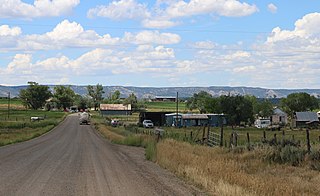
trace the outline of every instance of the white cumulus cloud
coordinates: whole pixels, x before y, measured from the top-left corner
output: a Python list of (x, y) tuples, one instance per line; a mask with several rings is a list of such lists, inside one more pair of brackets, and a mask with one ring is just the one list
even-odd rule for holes
[(215, 14), (225, 16), (237, 17), (250, 15), (258, 11), (258, 9), (255, 5), (251, 5), (247, 3), (243, 3), (239, 1), (235, 0), (191, 0), (188, 2), (180, 0), (171, 4), (166, 8), (165, 13), (172, 18), (189, 16), (203, 14)]
[(7, 25), (1, 25), (0, 28), (0, 36), (17, 36), (21, 34), (21, 28), (19, 27), (13, 27), (11, 28)]
[(179, 35), (171, 33), (161, 33), (158, 31), (143, 31), (136, 34), (131, 33), (127, 32), (123, 38), (124, 42), (127, 42), (137, 44), (152, 44), (150, 43), (157, 44), (175, 44), (180, 42), (181, 38)]
[(109, 18), (117, 20), (124, 19), (136, 19), (149, 17), (150, 15), (146, 5), (138, 3), (134, 0), (122, 0), (118, 1), (114, 1), (110, 3), (107, 5), (101, 5), (95, 8), (90, 9), (87, 13), (88, 17), (92, 17), (96, 16)]
[(178, 18), (185, 18), (198, 15), (214, 14), (219, 16), (236, 17), (248, 16), (258, 11), (257, 5), (251, 5), (247, 3), (236, 0), (192, 0), (188, 1), (180, 0), (158, 0), (155, 4), (149, 7), (145, 4), (138, 3), (136, 0), (120, 0), (118, 1), (113, 1), (107, 5), (101, 5), (91, 9), (87, 13), (88, 17), (93, 17), (95, 16), (104, 17), (115, 20), (132, 19), (140, 19), (143, 26), (147, 28), (167, 28), (179, 25), (182, 22), (174, 21)]
[(0, 18), (26, 18), (31, 19), (29, 18), (43, 17), (60, 16), (67, 13), (71, 12), (73, 8), (77, 6), (80, 2), (80, 0), (35, 0), (33, 4), (29, 4), (24, 2), (20, 0), (0, 0)]

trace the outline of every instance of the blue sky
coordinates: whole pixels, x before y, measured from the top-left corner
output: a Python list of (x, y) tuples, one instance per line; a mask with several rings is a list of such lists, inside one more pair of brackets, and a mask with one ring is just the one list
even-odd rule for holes
[(280, 1), (234, 0), (155, 0), (151, 1), (133, 0), (117, 0), (111, 1), (93, 0), (89, 1), (77, 0), (37, 0), (0, 0), (0, 85), (25, 85), (29, 80), (44, 84), (69, 84), (84, 85), (91, 84), (162, 87), (167, 86), (246, 86), (270, 88), (320, 88), (320, 0), (295, 1), (285, 0)]

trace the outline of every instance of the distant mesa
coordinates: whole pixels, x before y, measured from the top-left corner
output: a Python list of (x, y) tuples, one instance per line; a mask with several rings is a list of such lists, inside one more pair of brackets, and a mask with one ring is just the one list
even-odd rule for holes
[[(205, 91), (216, 97), (223, 95), (230, 95), (234, 96), (239, 95), (252, 95), (258, 98), (281, 98), (286, 96), (292, 93), (305, 92), (318, 98), (320, 98), (320, 89), (269, 89), (253, 87), (233, 87), (227, 86), (193, 87), (145, 87), (123, 86), (104, 86), (105, 96), (118, 90), (120, 91), (122, 97), (126, 97), (133, 93), (139, 98), (151, 99), (155, 97), (176, 97), (176, 93), (179, 92), (179, 98), (185, 98), (193, 96), (194, 93), (198, 93), (201, 91)], [(12, 97), (17, 97), (21, 89), (24, 89), (28, 86), (0, 86), (0, 97), (7, 97), (9, 91)], [(80, 95), (86, 95), (87, 93), (86, 86), (80, 85), (71, 85), (71, 87), (75, 92)], [(50, 89), (53, 89), (55, 85), (49, 85)]]

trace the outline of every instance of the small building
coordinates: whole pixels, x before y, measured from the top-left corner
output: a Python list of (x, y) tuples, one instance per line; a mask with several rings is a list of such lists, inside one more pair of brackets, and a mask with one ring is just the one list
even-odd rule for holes
[(156, 126), (162, 126), (166, 125), (166, 114), (172, 113), (170, 112), (140, 112), (139, 117), (139, 123), (141, 123), (142, 125), (143, 120), (151, 120), (154, 124)]
[(227, 124), (226, 123), (225, 115), (221, 114), (186, 114), (176, 113), (173, 113), (169, 114), (165, 114), (166, 120), (166, 125), (169, 126), (177, 126), (179, 127), (184, 126), (188, 127), (193, 126), (205, 126), (209, 125), (214, 127), (221, 126), (221, 119), (223, 124)]
[(204, 114), (184, 114), (181, 116), (182, 120), (182, 126), (190, 127), (191, 126), (201, 126), (208, 125), (208, 116)]
[(176, 97), (170, 96), (156, 96), (151, 100), (154, 102), (176, 102)]
[(288, 115), (280, 109), (279, 108), (275, 108), (277, 109), (274, 109), (273, 114), (271, 117), (271, 124), (274, 125), (286, 125), (288, 122)]
[(227, 123), (226, 116), (223, 114), (206, 114), (208, 117), (208, 124), (213, 127), (220, 127), (221, 125), (222, 122), (222, 125), (226, 125)]
[(175, 113), (168, 113), (170, 114), (165, 114), (166, 121), (166, 125), (169, 126), (176, 126), (181, 127), (182, 125), (182, 115), (184, 114), (178, 113), (179, 114)]
[(100, 113), (103, 115), (131, 115), (132, 113), (131, 104), (126, 105), (120, 104), (100, 104)]
[(294, 115), (292, 122), (292, 127), (297, 128), (304, 128), (316, 126), (319, 124), (319, 119), (316, 112), (295, 112)]

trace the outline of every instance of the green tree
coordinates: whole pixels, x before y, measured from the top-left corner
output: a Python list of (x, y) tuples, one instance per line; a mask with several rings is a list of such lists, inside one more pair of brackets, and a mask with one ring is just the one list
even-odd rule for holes
[(281, 99), (281, 106), (283, 110), (287, 112), (290, 116), (292, 116), (294, 112), (311, 111), (315, 109), (319, 108), (319, 101), (316, 97), (312, 96), (307, 93), (301, 92), (303, 93), (293, 93), (288, 95), (287, 98), (285, 98)]
[(200, 93), (196, 93), (189, 99), (188, 100), (186, 104), (186, 107), (191, 110), (198, 109), (200, 113), (206, 113), (208, 110), (208, 104), (210, 100), (212, 97), (212, 95), (207, 92), (203, 91), (198, 92)]
[(232, 125), (240, 125), (241, 122), (250, 123), (254, 122), (253, 121), (253, 107), (251, 101), (250, 101), (243, 96), (221, 96), (220, 99), (220, 112), (226, 114), (227, 114), (228, 123)]
[(75, 98), (74, 104), (78, 107), (79, 110), (83, 109), (81, 110), (85, 110), (85, 109), (93, 107), (94, 104), (93, 103), (91, 99), (92, 98), (90, 98), (86, 96), (82, 96), (77, 94), (76, 93)]
[(75, 93), (71, 88), (70, 86), (66, 87), (61, 85), (54, 87), (54, 92), (53, 96), (55, 99), (57, 103), (58, 108), (59, 108), (63, 107), (61, 108), (65, 109), (73, 105), (75, 97)]
[(123, 103), (125, 105), (131, 104), (132, 110), (135, 111), (139, 111), (145, 108), (145, 105), (143, 101), (139, 101), (135, 94), (133, 93), (132, 93), (128, 96), (129, 97), (125, 99)]
[(103, 97), (102, 97), (104, 92), (103, 90), (103, 86), (100, 84), (98, 84), (95, 86), (88, 85), (87, 87), (88, 95), (92, 98), (94, 105), (94, 109), (97, 110), (97, 107), (98, 109), (100, 103), (103, 99)]
[(260, 117), (267, 118), (265, 117), (270, 117), (273, 113), (273, 105), (269, 100), (265, 99), (265, 100), (258, 102), (255, 109), (255, 114), (256, 114)]
[(28, 82), (29, 86), (25, 89), (20, 90), (19, 95), (20, 98), (25, 106), (30, 107), (35, 110), (36, 110), (44, 106), (46, 102), (52, 95), (52, 94), (49, 89), (49, 87), (45, 85), (39, 85), (38, 83), (34, 82)]

